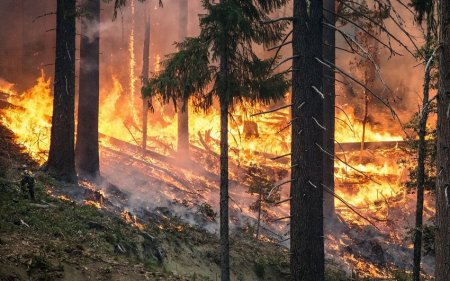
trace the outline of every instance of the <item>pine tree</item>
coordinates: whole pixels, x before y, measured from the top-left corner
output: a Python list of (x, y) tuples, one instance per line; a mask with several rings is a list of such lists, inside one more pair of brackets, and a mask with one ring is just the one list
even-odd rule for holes
[[(431, 108), (429, 95), (430, 85), (432, 81), (431, 73), (433, 65), (435, 45), (433, 47), (434, 36), (433, 32), (434, 24), (433, 4), (424, 6), (429, 10), (424, 11), (420, 10), (417, 11), (417, 20), (421, 23), (423, 17), (422, 13), (426, 14), (426, 33), (425, 44), (420, 53), (420, 57), (423, 61), (425, 65), (425, 71), (421, 111), (418, 116), (418, 128), (417, 132), (419, 137), (417, 151), (418, 156), (417, 169), (415, 174), (417, 187), (416, 213), (414, 233), (413, 275), (413, 281), (420, 281), (420, 277), (423, 239), (423, 216), (424, 192), (426, 181), (428, 177), (426, 169), (426, 157), (430, 154), (427, 150), (426, 139), (425, 139), (428, 133), (426, 126)], [(423, 7), (414, 6), (417, 9), (422, 9)]]
[(55, 68), (54, 91), (52, 122), (50, 147), (49, 156), (45, 169), (53, 176), (58, 179), (69, 182), (77, 182), (77, 175), (75, 169), (74, 136), (74, 129), (75, 125), (74, 120), (75, 88), (75, 55), (76, 17), (76, 0), (57, 0), (56, 27), (56, 49)]
[[(206, 12), (200, 19), (201, 34), (197, 37), (187, 39), (179, 45), (179, 51), (171, 55), (164, 64), (165, 69), (158, 77), (152, 78), (143, 93), (161, 93), (163, 100), (167, 102), (171, 100), (176, 104), (177, 99), (181, 99), (185, 104), (190, 97), (198, 108), (206, 109), (210, 107), (214, 96), (218, 98), (220, 107), (220, 229), (221, 261), (221, 281), (230, 281), (229, 242), (228, 199), (228, 115), (233, 106), (243, 100), (266, 103), (283, 98), (288, 88), (283, 74), (272, 74), (273, 60), (262, 60), (257, 57), (252, 48), (254, 43), (268, 45), (274, 44), (282, 39), (285, 23), (279, 22), (266, 23), (269, 19), (267, 15), (272, 11), (285, 5), (287, 0), (256, 0), (252, 1), (222, 0), (216, 4), (203, 0), (203, 7)], [(211, 81), (212, 89), (206, 90)]]
[(80, 67), (79, 90), (78, 113), (76, 150), (76, 162), (79, 175), (95, 178), (99, 175), (99, 152), (98, 129), (99, 101), (99, 75), (100, 15), (100, 0), (85, 0), (83, 8), (84, 14), (81, 20), (81, 29), (80, 50)]

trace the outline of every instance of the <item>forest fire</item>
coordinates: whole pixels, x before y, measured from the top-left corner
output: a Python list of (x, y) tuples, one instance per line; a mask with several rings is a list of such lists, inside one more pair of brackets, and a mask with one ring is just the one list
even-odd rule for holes
[[(42, 167), (38, 170), (21, 164), (14, 165), (16, 180), (5, 173), (5, 182), (20, 186), (13, 192), (31, 194), (22, 200), (32, 208), (49, 209), (57, 207), (34, 196), (34, 188), (73, 208), (79, 207), (90, 221), (79, 228), (93, 235), (112, 229), (108, 225), (119, 222), (128, 229), (105, 238), (117, 254), (136, 253), (147, 265), (157, 249), (157, 263), (162, 264), (163, 254), (160, 249), (175, 243), (157, 240), (169, 233), (177, 239), (193, 229), (207, 233), (219, 246), (211, 256), (220, 269), (222, 280), (247, 280), (229, 275), (234, 238), (275, 245), (292, 267), (283, 277), (298, 280), (324, 280), (325, 270), (335, 266), (352, 280), (404, 280), (396, 274), (414, 275), (414, 281), (429, 280), (434, 270), (439, 271), (436, 238), (442, 246), (447, 234), (436, 226), (448, 224), (441, 218), (448, 213), (448, 188), (447, 154), (441, 152), (450, 130), (432, 122), (442, 122), (443, 108), (436, 111), (440, 91), (435, 91), (439, 69), (436, 60), (441, 49), (432, 23), (439, 22), (433, 13), (407, 3), (386, 1), (249, 1), (120, 1), (88, 1), (80, 6), (84, 14), (75, 19), (76, 1), (69, 0), (55, 10), (57, 28), (44, 30), (56, 32), (56, 53), (48, 52), (46, 60), (55, 59), (52, 65), (42, 60), (27, 67), (40, 74), (25, 73), (26, 63), (17, 69), (20, 80), (0, 69), (0, 122), (16, 135), (8, 140), (18, 151), (23, 150)], [(21, 38), (23, 49), (16, 56), (24, 61), (45, 53), (27, 50), (26, 38)], [(176, 22), (168, 21), (162, 5), (174, 15), (179, 12)], [(136, 236), (136, 246), (124, 242), (128, 234)], [(16, 226), (31, 226), (24, 219), (14, 220)], [(37, 45), (48, 45), (54, 41), (39, 38)], [(14, 53), (10, 49), (0, 47), (0, 54)], [(57, 189), (58, 183), (72, 190)], [(219, 275), (212, 269), (205, 276)], [(9, 60), (5, 62), (9, 69), (15, 69)], [(189, 17), (195, 11), (198, 22)], [(108, 11), (114, 20), (100, 12)], [(418, 22), (422, 14), (428, 21)], [(298, 7), (308, 7), (308, 14)], [(86, 233), (72, 231), (81, 237)], [(418, 26), (405, 25), (410, 21)]]
[[(129, 101), (123, 86), (116, 77), (112, 77), (111, 84), (102, 88), (99, 121), (99, 130), (101, 134), (101, 157), (103, 173), (119, 186), (135, 186), (124, 190), (144, 199), (152, 196), (154, 206), (175, 202), (182, 192), (188, 208), (196, 208), (205, 203), (213, 205), (217, 198), (214, 174), (218, 172), (218, 166), (210, 166), (207, 174), (195, 168), (191, 171), (184, 166), (177, 166), (172, 162), (157, 162), (159, 166), (171, 173), (162, 173), (149, 167), (156, 159), (143, 155), (141, 149), (141, 128), (134, 121), (128, 109)], [(397, 147), (380, 149), (372, 151), (358, 149), (344, 152), (337, 144), (336, 151), (339, 160), (335, 160), (336, 195), (335, 202), (338, 216), (350, 225), (367, 226), (373, 223), (384, 232), (388, 233), (394, 229), (398, 233), (388, 238), (403, 245), (404, 230), (399, 227), (407, 227), (408, 223), (397, 224), (402, 216), (412, 215), (397, 211), (410, 201), (411, 195), (406, 194), (404, 183), (408, 177), (407, 167), (402, 167), (398, 161), (406, 155)], [(288, 176), (289, 162), (282, 159), (273, 162), (272, 157), (289, 153), (290, 147), (289, 108), (272, 113), (251, 117), (255, 113), (268, 110), (266, 106), (255, 106), (250, 113), (243, 105), (235, 109), (229, 131), (234, 140), (230, 143), (231, 173), (232, 179), (241, 182), (247, 166), (255, 162), (272, 172), (276, 181), (282, 183)], [(14, 105), (4, 110), (2, 121), (16, 133), (17, 139), (38, 162), (43, 163), (47, 156), (51, 121), (52, 99), (49, 79), (42, 73), (34, 87), (22, 94), (18, 94), (10, 87), (1, 90), (9, 94), (8, 102)], [(219, 152), (218, 112), (214, 109), (206, 113), (190, 111), (190, 124), (191, 158), (200, 165)], [(149, 121), (149, 149), (168, 159), (176, 155), (176, 114), (168, 113), (166, 108), (156, 104)], [(366, 276), (388, 276), (388, 272), (375, 265), (371, 265), (369, 260), (363, 262), (344, 250), (350, 246), (337, 237), (327, 236), (327, 247), (333, 250), (334, 255), (341, 256), (350, 269), (360, 272), (366, 272)], [(336, 116), (346, 122), (336, 121), (336, 136), (338, 144), (356, 143), (360, 140), (361, 124), (351, 110)], [(242, 215), (252, 218), (256, 215), (245, 206), (256, 198), (247, 192), (245, 185), (241, 185), (232, 195), (236, 219)], [(271, 224), (270, 220), (286, 216), (289, 212), (289, 204), (284, 203), (266, 211), (269, 219), (265, 224), (280, 234), (286, 232), (286, 223), (282, 221)], [(374, 130), (367, 125), (366, 142), (401, 141), (401, 136)], [(117, 176), (115, 172), (125, 159), (132, 165), (125, 168), (135, 181), (130, 182), (129, 177), (123, 175)], [(124, 211), (123, 216), (130, 223), (141, 229), (142, 225), (130, 211)], [(143, 179), (146, 177), (159, 178), (158, 197), (152, 194), (156, 191), (148, 191), (155, 186)], [(89, 197), (84, 203), (102, 209), (102, 199)], [(288, 188), (281, 187), (281, 199), (288, 197)], [(426, 206), (427, 218), (434, 213), (432, 206)], [(347, 204), (362, 214), (363, 218), (350, 209)], [(108, 191), (103, 191), (102, 196), (109, 197)], [(191, 190), (188, 186), (197, 186), (196, 190)], [(145, 204), (145, 201), (131, 205)], [(247, 131), (250, 123), (252, 130)]]

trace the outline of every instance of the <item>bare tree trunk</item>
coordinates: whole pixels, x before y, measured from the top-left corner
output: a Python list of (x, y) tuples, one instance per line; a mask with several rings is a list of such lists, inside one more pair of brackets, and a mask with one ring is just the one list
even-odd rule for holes
[(75, 23), (76, 11), (76, 0), (57, 0), (56, 39), (56, 49), (55, 68), (54, 91), (52, 122), (49, 157), (45, 167), (48, 172), (57, 179), (69, 182), (77, 182), (77, 175), (75, 169), (74, 136), (74, 114), (75, 92), (75, 45), (76, 27)]
[(80, 50), (80, 67), (79, 90), (78, 115), (77, 131), (76, 150), (76, 162), (79, 174), (94, 178), (99, 175), (99, 154), (98, 131), (99, 101), (99, 54), (100, 18), (100, 0), (88, 0), (83, 3), (87, 13), (81, 20), (81, 29)]
[[(142, 80), (144, 83), (149, 77), (149, 64), (150, 42), (150, 14), (149, 3), (147, 3), (145, 9), (146, 13), (145, 18), (145, 35), (144, 42), (143, 57)], [(144, 152), (145, 152), (147, 144), (148, 117), (148, 98), (143, 96), (143, 112), (142, 110), (143, 118), (143, 124), (142, 126), (143, 130), (143, 134), (142, 147)]]
[(317, 61), (322, 59), (323, 41), (323, 4), (322, 0), (315, 1), (295, 0), (294, 5), (293, 40), (293, 69), (298, 71), (293, 72), (292, 91), (292, 149), (291, 220), (290, 238), (291, 243), (290, 256), (291, 279), (295, 281), (319, 281), (324, 280), (323, 195), (323, 145), (324, 141), (323, 118), (323, 99), (317, 91), (322, 91), (323, 66)]
[[(230, 260), (229, 253), (230, 249), (229, 240), (229, 213), (228, 172), (228, 150), (229, 146), (228, 141), (228, 112), (230, 105), (230, 100), (228, 87), (229, 63), (228, 65), (229, 56), (228, 52), (225, 48), (220, 55), (220, 67), (218, 75), (219, 82), (219, 86), (218, 90), (219, 94), (220, 114), (220, 242), (221, 264), (221, 281), (230, 281)], [(225, 2), (228, 0), (220, 0), (220, 4)], [(225, 38), (225, 46), (228, 38)]]
[[(331, 68), (324, 67), (323, 92), (325, 96), (324, 103), (323, 117), (324, 119), (324, 127), (327, 129), (324, 133), (324, 148), (334, 156), (335, 150), (334, 151), (335, 134), (335, 73)], [(323, 53), (323, 58), (335, 65), (335, 47), (336, 41), (335, 30), (329, 27), (324, 26), (323, 34), (324, 38)], [(324, 174), (323, 179), (324, 185), (328, 187), (331, 191), (334, 191), (334, 157), (328, 156), (324, 156), (323, 169)], [(334, 218), (335, 211), (334, 196), (329, 193), (324, 193), (324, 219), (330, 219)], [(325, 11), (324, 12), (324, 20), (325, 22), (334, 26), (336, 22), (335, 14)], [(335, 11), (335, 0), (324, 0), (324, 8), (330, 11)]]
[(261, 219), (262, 203), (263, 198), (262, 191), (262, 186), (260, 186), (259, 191), (258, 208), (258, 215), (257, 224), (256, 235), (256, 239), (259, 239), (260, 223)]
[(438, 114), (437, 133), (437, 169), (438, 173), (437, 177), (436, 194), (436, 240), (435, 244), (436, 252), (436, 269), (435, 273), (436, 281), (446, 281), (450, 280), (450, 119), (450, 58), (450, 2), (446, 0), (441, 0), (440, 3), (441, 18), (440, 22), (441, 26), (440, 36), (441, 44), (439, 72)]
[(220, 155), (220, 234), (221, 256), (221, 281), (230, 281), (230, 272), (229, 249), (229, 224), (228, 203), (229, 199), (228, 190), (228, 114), (229, 104), (228, 97), (221, 98), (220, 107), (221, 124)]
[[(178, 141), (177, 150), (179, 154), (188, 157), (189, 153), (189, 134), (188, 111), (188, 103), (187, 101), (184, 107), (180, 106), (178, 113)], [(188, 21), (188, 0), (179, 0), (180, 7), (179, 28), (179, 42), (183, 41), (187, 37)]]
[(423, 90), (422, 113), (419, 123), (419, 135), (418, 152), (417, 175), (417, 189), (416, 212), (414, 238), (413, 270), (413, 281), (420, 281), (422, 243), (423, 231), (423, 213), (424, 195), (425, 171), (425, 160), (427, 152), (426, 149), (426, 143), (425, 138), (427, 133), (426, 126), (428, 120), (429, 106), (429, 91), (431, 63), (433, 58), (431, 54), (429, 54), (430, 50), (431, 32), (431, 26), (428, 18), (427, 21), (427, 34), (425, 52), (429, 52), (424, 59), (426, 64), (425, 69)]

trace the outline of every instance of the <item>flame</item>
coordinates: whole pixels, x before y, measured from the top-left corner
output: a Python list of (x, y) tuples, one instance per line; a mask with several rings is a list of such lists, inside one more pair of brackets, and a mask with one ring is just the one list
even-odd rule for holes
[(82, 203), (86, 206), (91, 206), (98, 209), (101, 209), (102, 207), (100, 203), (92, 200), (84, 200), (84, 203)]
[(138, 220), (136, 216), (131, 214), (129, 211), (125, 210), (123, 211), (122, 211), (120, 215), (121, 215), (122, 219), (127, 223), (131, 225), (132, 225), (140, 230), (142, 230), (144, 229), (144, 225), (138, 222)]
[(9, 95), (8, 102), (16, 106), (10, 108), (2, 114), (1, 119), (2, 123), (14, 132), (16, 136), (16, 142), (24, 147), (28, 154), (42, 165), (46, 160), (50, 142), (51, 116), (53, 107), (51, 89), (51, 80), (46, 77), (42, 70), (41, 75), (37, 80), (36, 85), (23, 93), (17, 93), (10, 84), (9, 87), (0, 88), (0, 92), (3, 92)]
[[(335, 137), (336, 141), (343, 143), (350, 142), (361, 142), (362, 137), (363, 125), (362, 121), (357, 119), (354, 112), (354, 108), (347, 106), (344, 112), (340, 111), (336, 111), (336, 124)], [(392, 141), (402, 141), (403, 137), (400, 135), (395, 135), (387, 132), (382, 129), (384, 128), (376, 128), (376, 126), (370, 123), (366, 123), (365, 140), (367, 142)]]

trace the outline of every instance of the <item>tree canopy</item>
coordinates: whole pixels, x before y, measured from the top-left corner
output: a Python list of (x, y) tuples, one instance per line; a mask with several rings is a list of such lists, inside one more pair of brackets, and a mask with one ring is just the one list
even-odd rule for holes
[[(259, 0), (255, 1), (248, 0), (244, 1), (231, 0), (212, 5), (208, 0), (203, 0), (202, 4), (207, 13), (200, 18), (201, 33), (198, 37), (188, 38), (183, 42), (177, 44), (179, 51), (168, 56), (163, 63), (164, 70), (158, 75), (154, 75), (143, 89), (144, 96), (160, 96), (164, 102), (174, 101), (175, 105), (179, 98), (185, 102), (191, 97), (198, 108), (207, 109), (212, 103), (212, 98), (215, 96), (228, 98), (234, 104), (244, 99), (266, 103), (283, 98), (289, 86), (284, 73), (273, 74), (273, 59), (261, 60), (256, 54), (253, 47), (254, 43), (267, 46), (271, 46), (283, 38), (283, 31), (287, 24), (283, 22), (271, 22), (267, 14), (274, 9), (281, 7), (287, 2), (286, 0), (266, 1)], [(219, 76), (218, 61), (221, 53), (227, 53), (228, 72), (225, 76)]]

